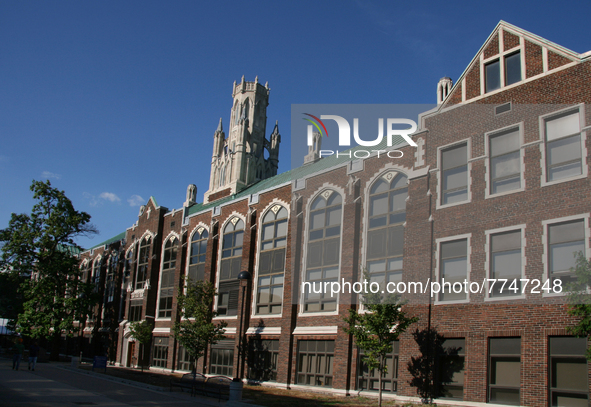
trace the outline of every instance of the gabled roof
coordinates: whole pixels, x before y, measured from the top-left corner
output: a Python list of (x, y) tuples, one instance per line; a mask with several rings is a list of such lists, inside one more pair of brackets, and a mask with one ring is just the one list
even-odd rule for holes
[[(458, 92), (461, 84), (471, 70), (475, 65), (480, 64), (480, 59), (490, 45), (499, 38), (499, 34), (502, 34), (502, 31), (521, 37), (525, 40), (542, 47), (553, 53), (565, 58), (573, 62), (577, 62), (587, 58), (591, 57), (591, 51), (580, 54), (528, 31), (501, 20), (494, 29), (454, 84), (447, 97), (434, 111), (438, 111), (445, 107), (456, 103), (450, 102), (454, 93)], [(470, 102), (469, 97), (464, 102)]]

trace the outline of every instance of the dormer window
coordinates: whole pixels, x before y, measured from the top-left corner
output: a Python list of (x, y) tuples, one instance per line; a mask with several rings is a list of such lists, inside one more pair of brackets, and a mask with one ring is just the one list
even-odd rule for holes
[(509, 53), (499, 58), (497, 58), (484, 64), (485, 86), (485, 92), (487, 93), (499, 89), (504, 86), (509, 86), (522, 80), (521, 67), (521, 54), (519, 50), (518, 52)]

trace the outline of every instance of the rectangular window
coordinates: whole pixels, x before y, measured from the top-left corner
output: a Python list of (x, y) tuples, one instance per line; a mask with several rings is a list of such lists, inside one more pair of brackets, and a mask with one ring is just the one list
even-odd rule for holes
[[(398, 364), (399, 358), (399, 341), (394, 341), (392, 344), (392, 349), (386, 356), (387, 373), (382, 376), (382, 390), (388, 392), (397, 393)], [(361, 348), (359, 352), (358, 375), (358, 390), (379, 391), (379, 372), (375, 369), (369, 370), (367, 364), (363, 362), (364, 352)]]
[(495, 282), (492, 287), (489, 294), (492, 297), (511, 296), (520, 295), (521, 291), (522, 256), (521, 239), (521, 230), (495, 234), (490, 236), (490, 274), (489, 278), (500, 280)]
[(490, 154), (490, 193), (495, 194), (521, 188), (521, 169), (519, 129), (517, 128), (490, 137), (490, 144), (489, 148)]
[(562, 286), (569, 282), (574, 281), (575, 276), (571, 269), (576, 266), (576, 255), (580, 252), (585, 253), (585, 241), (584, 220), (579, 220), (552, 225), (548, 226), (549, 250), (549, 257), (548, 261), (549, 267), (549, 278), (562, 280)]
[(210, 359), (210, 373), (213, 374), (228, 376), (233, 376), (234, 348), (235, 344), (234, 340), (222, 340), (212, 347)]
[(130, 306), (128, 320), (133, 322), (140, 321), (142, 316), (142, 306), (143, 302), (140, 300), (138, 301), (131, 301)]
[(514, 83), (521, 81), (521, 62), (520, 51), (515, 53), (511, 54), (504, 57), (505, 65), (505, 86), (508, 86)]
[[(468, 279), (467, 239), (463, 239), (455, 241), (442, 242), (440, 248), (440, 281), (442, 288), (439, 298), (440, 301), (455, 301), (467, 299), (467, 295), (464, 289), (464, 281)], [(461, 285), (461, 289), (457, 288)]]
[(500, 61), (496, 60), (485, 65), (485, 92), (490, 92), (500, 88), (501, 87), (500, 78)]
[(549, 345), (550, 361), (549, 379), (551, 406), (572, 406), (577, 407), (579, 406), (588, 407), (588, 395), (587, 362), (585, 355), (587, 344), (586, 338), (562, 337), (551, 337)]
[(172, 313), (172, 309), (174, 285), (174, 281), (175, 269), (170, 269), (162, 271), (159, 302), (158, 315), (159, 318), (170, 318)]
[(252, 380), (263, 381), (277, 381), (277, 365), (279, 353), (279, 340), (257, 340), (251, 339), (250, 344), (248, 364), (248, 378)]
[(179, 346), (178, 356), (177, 367), (178, 370), (187, 371), (192, 371), (191, 360), (191, 358), (189, 354), (183, 346)]
[(168, 352), (168, 347), (169, 337), (155, 337), (153, 340), (153, 351), (152, 366), (164, 368), (168, 367), (167, 366)]
[(446, 381), (452, 380), (444, 385), (445, 398), (459, 400), (463, 400), (464, 376), (465, 342), (464, 338), (446, 339), (443, 344), (443, 348), (444, 354), (439, 357), (438, 381)]
[(552, 181), (579, 175), (582, 175), (582, 153), (579, 110), (575, 112), (571, 112), (549, 119), (545, 121), (547, 181)]
[(333, 373), (333, 365), (335, 342), (334, 340), (299, 340), (298, 345), (297, 374), (297, 383), (306, 385), (328, 387), (332, 387)]
[(441, 203), (444, 205), (468, 200), (468, 175), (467, 152), (467, 144), (463, 144), (443, 150), (441, 154), (442, 166), (442, 199)]
[(501, 404), (516, 405), (520, 405), (520, 352), (521, 342), (520, 338), (490, 338), (489, 343), (489, 364), (488, 368), (489, 384), (489, 402), (495, 402)]

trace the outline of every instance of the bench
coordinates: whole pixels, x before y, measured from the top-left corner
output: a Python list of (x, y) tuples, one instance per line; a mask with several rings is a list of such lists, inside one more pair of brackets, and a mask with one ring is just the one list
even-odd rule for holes
[(172, 379), (170, 382), (170, 391), (172, 392), (174, 387), (180, 387), (182, 392), (186, 389), (190, 390), (191, 395), (193, 396), (199, 387), (200, 388), (205, 383), (206, 379), (204, 375), (197, 373), (186, 373), (179, 379)]

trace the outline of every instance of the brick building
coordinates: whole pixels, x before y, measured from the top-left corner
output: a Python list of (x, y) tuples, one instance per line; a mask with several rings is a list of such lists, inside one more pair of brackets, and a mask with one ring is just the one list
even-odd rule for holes
[[(169, 210), (152, 198), (141, 208), (137, 221), (123, 233), (81, 254), (83, 277), (95, 282), (104, 299), (82, 330), (98, 350), (108, 347), (111, 360), (122, 366), (137, 365), (140, 352), (129, 332), (130, 321), (154, 320), (153, 339), (145, 360), (154, 368), (178, 371), (190, 369), (185, 353), (171, 334), (171, 324), (178, 319), (176, 301), (184, 275), (214, 282), (219, 293), (214, 307), (227, 324), (226, 339), (213, 346), (199, 362), (198, 371), (273, 383), (282, 386), (316, 386), (347, 394), (377, 389), (377, 375), (365, 369), (352, 339), (342, 329), (349, 308), (359, 306), (353, 294), (301, 293), (301, 282), (361, 281), (363, 269), (379, 284), (422, 281), (482, 283), (481, 290), (453, 292), (453, 288), (433, 296), (420, 296), (404, 307), (407, 313), (420, 318), (412, 330), (430, 325), (446, 338), (444, 347), (455, 348), (463, 367), (446, 387), (448, 398), (470, 402), (540, 406), (588, 406), (591, 369), (584, 356), (587, 340), (570, 336), (566, 328), (577, 322), (567, 315), (564, 295), (553, 292), (571, 279), (575, 251), (591, 257), (590, 239), (591, 187), (589, 175), (591, 132), (591, 53), (576, 53), (505, 22), (500, 22), (455, 84), (444, 77), (437, 86), (437, 107), (419, 116), (419, 129), (412, 137), (418, 148), (402, 142), (392, 147), (405, 153), (402, 158), (346, 156), (319, 158), (320, 143), (311, 147), (304, 166), (277, 175), (277, 159), (281, 138), (277, 124), (267, 139), (265, 134), (269, 87), (243, 80), (234, 84), (231, 116), (227, 138), (221, 120), (215, 133), (209, 187), (202, 203), (196, 203), (196, 188), (190, 185), (182, 208)], [(384, 389), (401, 397), (416, 397), (406, 365), (419, 351), (409, 330), (393, 345)], [(241, 333), (251, 348), (239, 370), (238, 344)], [(502, 291), (484, 283), (488, 279), (506, 279), (513, 289)], [(237, 280), (239, 271), (250, 271), (252, 280)], [(540, 281), (539, 288), (526, 287), (525, 279)]]

